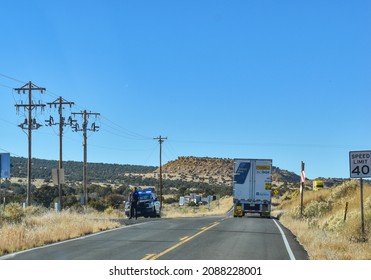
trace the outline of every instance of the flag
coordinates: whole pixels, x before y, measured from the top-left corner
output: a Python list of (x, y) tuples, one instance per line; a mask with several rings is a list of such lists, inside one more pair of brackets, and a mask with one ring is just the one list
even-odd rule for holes
[(300, 182), (303, 183), (305, 183), (305, 172), (303, 169), (301, 173), (301, 178)]

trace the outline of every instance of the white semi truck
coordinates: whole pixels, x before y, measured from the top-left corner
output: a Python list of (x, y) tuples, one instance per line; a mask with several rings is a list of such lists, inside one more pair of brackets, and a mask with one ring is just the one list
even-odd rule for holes
[(263, 217), (270, 217), (271, 209), (271, 197), (272, 175), (272, 159), (234, 159), (234, 180), (233, 193), (234, 213), (234, 217), (241, 217), (248, 213), (258, 213)]

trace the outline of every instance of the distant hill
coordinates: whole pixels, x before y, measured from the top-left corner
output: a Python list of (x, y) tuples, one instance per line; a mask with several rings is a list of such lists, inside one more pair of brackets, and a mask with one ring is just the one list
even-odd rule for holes
[[(231, 186), (233, 179), (233, 159), (219, 158), (182, 156), (163, 165), (163, 176), (168, 186), (180, 185), (180, 182), (224, 186)], [(100, 182), (126, 182), (130, 184), (147, 184), (152, 185), (157, 184), (159, 169), (158, 167), (137, 165), (97, 163), (88, 163), (88, 175), (89, 181)], [(272, 174), (273, 186), (279, 187), (283, 186), (292, 187), (299, 187), (300, 176), (291, 171), (280, 169), (279, 167), (273, 166)], [(33, 158), (32, 162), (33, 166), (32, 173), (32, 179), (40, 179), (51, 180), (52, 169), (58, 167), (58, 161)], [(83, 181), (82, 177), (83, 163), (75, 161), (65, 161), (63, 164), (67, 181)], [(19, 157), (11, 157), (11, 177), (27, 178), (27, 158)], [(340, 184), (346, 180), (343, 179), (327, 178), (321, 178), (328, 187)], [(312, 183), (309, 179), (306, 184), (309, 188)]]
[[(166, 179), (182, 179), (187, 181), (204, 182), (209, 182), (221, 184), (231, 185), (233, 180), (233, 159), (221, 158), (199, 157), (187, 156), (189, 157), (182, 156), (184, 157), (178, 157), (176, 160), (170, 161), (161, 168)], [(272, 171), (272, 180), (273, 186), (279, 187), (283, 186), (292, 187), (299, 187), (300, 176), (296, 173), (273, 166)], [(340, 184), (346, 180), (344, 179), (330, 178), (319, 178), (325, 181), (325, 186), (330, 187)], [(309, 187), (312, 185), (312, 180), (307, 179), (306, 186)], [(154, 173), (159, 173), (159, 169), (155, 169)]]
[[(158, 167), (137, 165), (119, 164), (95, 163), (88, 163), (88, 172), (89, 180), (100, 181), (98, 182), (113, 181), (121, 177), (125, 173), (146, 173), (153, 172)], [(58, 161), (54, 160), (48, 160), (33, 158), (32, 161), (32, 179), (44, 179), (46, 180), (51, 179), (52, 169), (58, 167)], [(65, 170), (66, 179), (70, 181), (82, 181), (83, 162), (74, 161), (66, 161), (62, 163)], [(21, 157), (11, 157), (11, 176), (14, 177), (27, 178), (27, 165), (28, 159)]]
[[(226, 183), (231, 184), (233, 179), (233, 160), (234, 159), (201, 157), (179, 157), (175, 160), (169, 162), (163, 166), (163, 172), (167, 178), (172, 178), (199, 181), (212, 180), (219, 183)], [(290, 184), (294, 184), (300, 182), (300, 176), (292, 172), (273, 166), (272, 177), (273, 182), (280, 185), (284, 182)], [(154, 173), (159, 173), (159, 169), (157, 169)]]

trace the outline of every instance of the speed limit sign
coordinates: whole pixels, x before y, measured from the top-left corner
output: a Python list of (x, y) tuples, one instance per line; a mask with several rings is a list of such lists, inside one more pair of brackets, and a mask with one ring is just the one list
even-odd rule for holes
[(349, 151), (350, 172), (350, 177), (353, 178), (360, 178), (371, 177), (371, 151), (351, 151), (350, 153)]

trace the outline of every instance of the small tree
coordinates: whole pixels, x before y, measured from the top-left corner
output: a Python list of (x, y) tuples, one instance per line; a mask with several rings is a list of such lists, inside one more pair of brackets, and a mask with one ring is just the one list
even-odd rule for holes
[(117, 209), (123, 206), (123, 201), (125, 200), (125, 196), (118, 194), (113, 194), (113, 193), (106, 196), (104, 200), (107, 205), (115, 209)]

